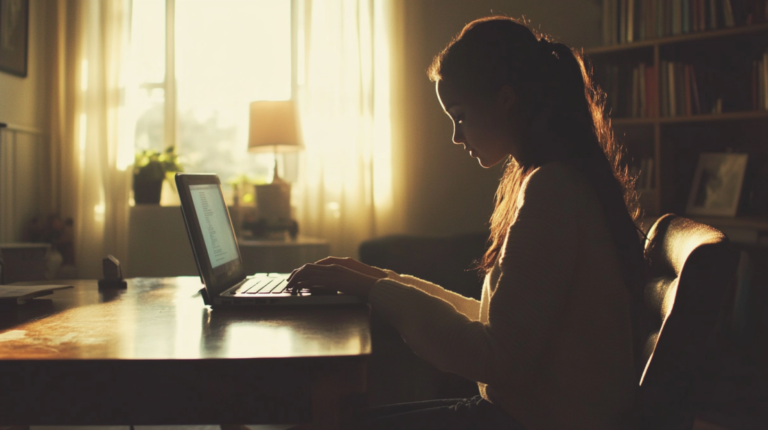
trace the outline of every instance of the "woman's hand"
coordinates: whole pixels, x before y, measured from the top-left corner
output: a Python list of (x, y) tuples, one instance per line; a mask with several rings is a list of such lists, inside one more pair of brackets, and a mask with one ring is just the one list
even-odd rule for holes
[(380, 269), (367, 265), (352, 258), (344, 257), (327, 257), (316, 262), (315, 264), (326, 265), (339, 265), (363, 274), (374, 277), (378, 279), (385, 278), (387, 277), (387, 273)]
[(349, 258), (341, 258), (329, 257), (312, 264), (306, 264), (300, 268), (295, 270), (291, 273), (287, 287), (293, 291), (297, 291), (307, 288), (318, 287), (340, 291), (346, 294), (367, 297), (371, 289), (377, 280), (386, 277), (386, 272)]

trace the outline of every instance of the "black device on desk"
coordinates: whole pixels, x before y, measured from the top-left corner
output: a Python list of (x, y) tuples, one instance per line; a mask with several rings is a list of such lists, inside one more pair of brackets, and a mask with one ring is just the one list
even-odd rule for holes
[(300, 294), (291, 294), (285, 290), (288, 274), (282, 273), (259, 273), (246, 277), (230, 216), (223, 197), (219, 177), (211, 174), (185, 174), (177, 173), (175, 178), (180, 198), (182, 213), (194, 255), (204, 288), (201, 292), (207, 304), (215, 306), (241, 305), (258, 306), (289, 305), (320, 305), (360, 303), (361, 299), (355, 296), (324, 292), (319, 294), (305, 291)]
[(112, 288), (123, 289), (127, 288), (127, 284), (125, 280), (123, 281), (122, 268), (118, 259), (112, 255), (107, 255), (102, 261), (103, 272), (104, 278), (98, 281), (98, 285), (100, 289), (107, 288)]

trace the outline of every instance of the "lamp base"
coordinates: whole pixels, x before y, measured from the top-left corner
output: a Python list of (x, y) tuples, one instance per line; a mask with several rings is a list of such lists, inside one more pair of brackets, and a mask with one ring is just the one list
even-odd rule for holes
[(291, 184), (282, 181), (269, 184), (255, 186), (256, 196), (256, 205), (259, 219), (276, 220), (287, 220), (291, 218), (291, 208), (290, 204), (291, 196)]

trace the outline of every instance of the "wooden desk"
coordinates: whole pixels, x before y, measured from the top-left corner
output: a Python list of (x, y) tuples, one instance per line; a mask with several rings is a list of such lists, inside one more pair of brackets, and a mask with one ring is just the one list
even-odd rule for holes
[(344, 427), (344, 407), (351, 404), (347, 396), (365, 393), (365, 362), (371, 351), (368, 308), (360, 306), (306, 309), (263, 309), (213, 310), (203, 306), (198, 278), (142, 278), (129, 280), (127, 290), (99, 292), (95, 281), (67, 281), (76, 288), (54, 292), (52, 296), (0, 313), (0, 423), (45, 425), (174, 424), (202, 424), (313, 423), (313, 427), (324, 429)]

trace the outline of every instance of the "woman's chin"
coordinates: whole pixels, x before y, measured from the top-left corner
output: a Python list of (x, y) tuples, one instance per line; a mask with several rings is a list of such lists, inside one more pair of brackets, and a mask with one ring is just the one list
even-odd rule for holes
[(482, 168), (487, 169), (488, 169), (496, 165), (498, 163), (487, 163), (482, 160), (483, 159), (478, 158), (478, 163)]
[(500, 163), (503, 159), (494, 160), (490, 160), (483, 158), (479, 156), (475, 156), (480, 166), (486, 169), (487, 169), (491, 168)]

